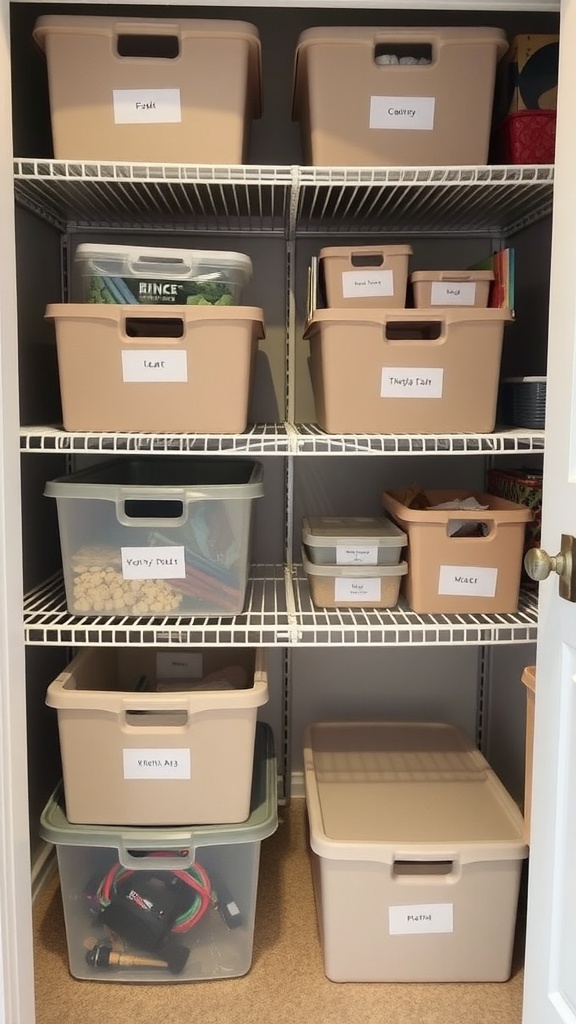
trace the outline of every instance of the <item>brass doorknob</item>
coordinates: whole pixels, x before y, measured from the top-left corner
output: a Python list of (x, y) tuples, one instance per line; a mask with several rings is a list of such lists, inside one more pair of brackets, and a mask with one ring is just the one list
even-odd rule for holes
[(524, 560), (524, 566), (529, 577), (536, 581), (546, 580), (551, 573), (556, 573), (561, 577), (566, 570), (566, 555), (561, 552), (554, 556), (550, 556), (544, 549), (536, 548), (532, 548), (526, 554)]

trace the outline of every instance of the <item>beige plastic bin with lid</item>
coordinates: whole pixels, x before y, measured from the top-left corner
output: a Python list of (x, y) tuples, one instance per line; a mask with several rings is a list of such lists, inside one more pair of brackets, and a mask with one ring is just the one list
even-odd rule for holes
[(363, 246), (340, 246), (324, 248), (319, 252), (320, 268), (322, 269), (327, 306), (339, 308), (376, 308), (385, 307), (400, 308), (406, 305), (406, 296), (409, 258), (413, 251), (410, 245), (367, 245)]
[[(303, 31), (297, 45), (292, 116), (300, 125), (304, 161), (315, 165), (365, 166), (483, 164), (487, 162), (497, 61), (509, 48), (504, 30), (480, 27), (325, 27)], [(426, 64), (383, 63), (391, 56), (427, 60)]]
[(395, 606), (398, 601), (401, 579), (408, 572), (407, 563), (403, 561), (392, 565), (330, 565), (313, 563), (306, 557), (306, 552), (302, 550), (303, 567), (308, 580), (312, 602), (318, 608), (342, 608), (351, 607), (374, 608), (387, 608)]
[(525, 770), (524, 803), (525, 837), (528, 843), (530, 839), (532, 792), (533, 760), (533, 753), (535, 718), (536, 672), (535, 666), (529, 666), (524, 669), (521, 679), (526, 689), (526, 726), (525, 749)]
[(57, 710), (67, 817), (71, 823), (139, 826), (231, 823), (245, 821), (249, 814), (257, 710), (269, 700), (265, 654), (263, 650), (224, 649), (220, 650), (99, 648), (82, 651), (48, 687), (46, 703)]
[(48, 73), (54, 156), (58, 159), (103, 160), (164, 163), (241, 163), (246, 161), (251, 120), (260, 116), (260, 39), (255, 26), (238, 21), (160, 18), (132, 18), (50, 15), (37, 20), (33, 38), (46, 53)]
[(405, 578), (403, 592), (410, 607), (418, 613), (511, 613), (517, 612), (526, 524), (533, 518), (532, 511), (525, 506), (485, 493), (453, 490), (426, 490), (426, 497), (430, 506), (472, 497), (485, 508), (478, 511), (411, 508), (405, 504), (406, 496), (404, 491), (383, 492), (382, 499), (383, 508), (408, 536), (408, 573)]
[(360, 722), (318, 722), (307, 727), (304, 739), (304, 772), (316, 906), (325, 973), (334, 982), (470, 982), (505, 981), (510, 977), (521, 868), (527, 854), (521, 813), (473, 742), (462, 731), (444, 723)]
[(491, 432), (495, 425), (504, 325), (513, 318), (510, 310), (498, 309), (474, 310), (453, 308), (437, 311), (411, 310), (317, 310), (308, 321), (304, 336), (310, 343), (310, 368), (318, 425), (329, 433), (394, 433)]
[(488, 306), (491, 285), (495, 274), (491, 271), (417, 271), (410, 274), (415, 308), (444, 307), (454, 306), (484, 308)]
[(55, 323), (63, 421), (66, 431), (152, 431), (165, 432), (238, 433), (246, 430), (258, 342), (264, 336), (263, 309), (246, 306), (162, 306), (70, 303), (48, 305), (45, 317)]

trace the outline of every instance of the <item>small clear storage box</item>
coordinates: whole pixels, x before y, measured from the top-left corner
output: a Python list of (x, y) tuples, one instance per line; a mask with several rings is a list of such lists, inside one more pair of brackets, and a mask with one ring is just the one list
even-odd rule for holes
[(402, 549), (407, 543), (407, 535), (387, 517), (346, 517), (320, 516), (318, 517), (305, 517), (302, 522), (302, 540), (305, 552), (310, 562), (323, 565), (352, 565), (358, 567), (362, 565), (393, 565), (399, 562)]

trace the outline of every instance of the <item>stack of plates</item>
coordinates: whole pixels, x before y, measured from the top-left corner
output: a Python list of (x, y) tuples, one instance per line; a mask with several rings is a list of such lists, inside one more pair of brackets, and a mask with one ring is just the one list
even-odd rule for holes
[(533, 429), (543, 429), (545, 424), (546, 388), (546, 377), (533, 376), (505, 378), (501, 384), (501, 416), (504, 422), (512, 426)]

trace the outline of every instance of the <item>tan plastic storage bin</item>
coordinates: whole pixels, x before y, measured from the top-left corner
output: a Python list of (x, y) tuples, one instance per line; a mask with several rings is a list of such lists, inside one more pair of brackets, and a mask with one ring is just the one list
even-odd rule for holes
[(510, 975), (521, 869), (527, 854), (520, 812), (481, 754), (461, 731), (444, 723), (331, 722), (309, 725), (304, 738), (304, 769), (316, 905), (326, 976), (334, 982), (469, 982), (506, 981)]
[(83, 650), (49, 686), (45, 703), (57, 709), (67, 818), (71, 823), (140, 826), (231, 823), (244, 821), (249, 816), (257, 711), (268, 699), (265, 651), (236, 649), (162, 650), (144, 648), (103, 648)]
[(461, 306), (466, 307), (487, 308), (489, 299), (491, 283), (494, 279), (494, 273), (490, 271), (418, 271), (411, 274), (414, 304), (417, 308)]
[(238, 21), (98, 17), (51, 15), (38, 19), (34, 32), (35, 41), (46, 51), (54, 153), (56, 159), (168, 163), (242, 163), (246, 161), (250, 121), (260, 115), (260, 40), (255, 26)]
[(263, 310), (246, 306), (164, 306), (93, 304), (49, 304), (45, 315), (55, 323), (64, 429), (72, 431), (147, 431), (189, 433), (238, 433), (246, 429), (257, 346), (264, 333)]
[(308, 321), (304, 337), (310, 341), (310, 367), (318, 425), (329, 433), (397, 433), (490, 432), (495, 425), (504, 325), (513, 318), (510, 310), (490, 309), (482, 310), (444, 309), (436, 312), (417, 310), (318, 310)]
[(536, 666), (529, 666), (524, 669), (522, 676), (522, 681), (526, 688), (526, 725), (524, 807), (525, 834), (526, 842), (530, 841), (532, 791), (533, 759), (533, 752), (535, 717)]
[(525, 506), (485, 493), (453, 490), (426, 490), (426, 498), (431, 506), (473, 496), (486, 509), (482, 511), (415, 509), (405, 505), (405, 491), (383, 492), (382, 501), (385, 510), (408, 535), (408, 571), (403, 592), (411, 608), (418, 613), (513, 613), (517, 610), (526, 524), (532, 519), (532, 512)]
[(401, 579), (407, 572), (407, 562), (402, 562), (392, 565), (365, 565), (361, 566), (316, 564), (309, 561), (303, 549), (302, 556), (304, 569), (309, 583), (312, 602), (316, 607), (329, 608), (363, 607), (368, 608), (387, 608), (395, 606), (398, 601)]
[[(299, 38), (296, 57), (293, 116), (300, 124), (304, 162), (316, 165), (340, 165), (363, 166), (482, 164), (487, 163), (496, 65), (508, 47), (505, 32), (493, 28), (327, 27), (307, 29)], [(427, 64), (390, 63), (390, 58), (425, 60)]]
[(320, 266), (323, 276), (327, 307), (344, 308), (378, 308), (385, 307), (400, 308), (406, 305), (406, 296), (409, 258), (413, 251), (409, 245), (390, 246), (382, 245), (364, 246), (336, 246), (322, 249), (319, 254)]

